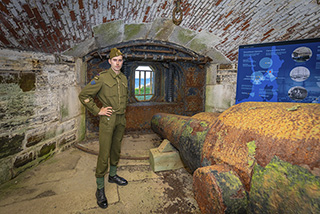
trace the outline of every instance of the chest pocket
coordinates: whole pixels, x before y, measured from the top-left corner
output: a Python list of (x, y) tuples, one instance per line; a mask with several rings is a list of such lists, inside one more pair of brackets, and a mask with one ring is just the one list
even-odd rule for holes
[(110, 96), (110, 97), (118, 95), (117, 94), (117, 85), (116, 83), (112, 81), (107, 81), (109, 82), (104, 82), (104, 83), (106, 90), (105, 89), (106, 96)]
[(128, 87), (127, 84), (126, 85), (123, 81), (121, 84), (121, 96), (126, 96), (127, 94)]

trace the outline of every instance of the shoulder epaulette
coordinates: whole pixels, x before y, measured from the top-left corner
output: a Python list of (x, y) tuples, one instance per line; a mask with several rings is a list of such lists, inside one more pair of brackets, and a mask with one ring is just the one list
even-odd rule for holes
[(97, 80), (100, 78), (100, 73), (99, 73), (93, 78)]

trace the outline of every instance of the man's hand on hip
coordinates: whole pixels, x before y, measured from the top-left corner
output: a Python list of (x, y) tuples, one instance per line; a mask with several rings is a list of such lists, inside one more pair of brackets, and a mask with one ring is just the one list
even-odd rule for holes
[(100, 113), (99, 111), (98, 115), (102, 115), (111, 116), (113, 112), (112, 107), (103, 107), (100, 109)]

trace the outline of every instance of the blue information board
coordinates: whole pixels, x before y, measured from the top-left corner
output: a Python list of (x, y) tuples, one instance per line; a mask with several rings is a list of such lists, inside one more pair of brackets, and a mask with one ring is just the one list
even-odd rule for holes
[(236, 104), (249, 101), (264, 102), (289, 102), (312, 103), (320, 103), (320, 38), (310, 39), (271, 43), (247, 45), (239, 46), (237, 81)]

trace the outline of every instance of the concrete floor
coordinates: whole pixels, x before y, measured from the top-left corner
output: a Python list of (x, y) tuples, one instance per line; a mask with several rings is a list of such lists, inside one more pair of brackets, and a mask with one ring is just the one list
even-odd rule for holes
[(18, 213), (31, 214), (43, 213), (47, 214), (52, 213), (72, 213), (76, 214), (105, 213), (141, 214), (150, 213), (200, 213), (199, 209), (192, 193), (192, 176), (183, 168), (176, 170), (160, 172), (154, 173), (150, 167), (148, 158), (149, 154), (149, 149), (160, 145), (160, 139), (154, 134), (135, 135), (125, 135), (122, 150), (122, 156), (130, 159), (121, 159), (118, 170), (118, 174), (128, 180), (129, 184), (123, 187), (106, 182), (106, 195), (110, 206), (105, 210), (98, 207), (95, 197), (96, 184), (94, 175), (97, 155), (94, 155), (98, 148), (97, 141), (87, 142), (80, 145), (91, 151), (92, 154), (85, 152), (73, 147), (61, 153), (55, 155), (48, 160), (35, 167), (24, 172), (14, 179), (0, 186), (0, 213)]

